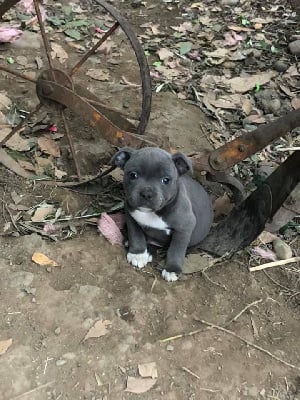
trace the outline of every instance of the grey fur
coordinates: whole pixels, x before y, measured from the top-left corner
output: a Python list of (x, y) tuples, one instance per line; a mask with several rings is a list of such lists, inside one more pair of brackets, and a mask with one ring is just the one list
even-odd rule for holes
[[(181, 274), (187, 248), (201, 242), (209, 232), (212, 222), (212, 207), (210, 198), (201, 185), (186, 173), (191, 170), (191, 161), (181, 153), (176, 153), (172, 155), (161, 149), (148, 147), (138, 150), (127, 148), (120, 149), (112, 159), (112, 165), (118, 166), (124, 170), (124, 181), (126, 221), (128, 230), (129, 248), (130, 253), (139, 254), (147, 250), (147, 242), (155, 241), (162, 245), (167, 245), (168, 247), (165, 269), (169, 272)], [(139, 225), (130, 214), (141, 207), (150, 209), (163, 220), (171, 231), (170, 235), (161, 230)], [(169, 183), (165, 182), (170, 179)]]

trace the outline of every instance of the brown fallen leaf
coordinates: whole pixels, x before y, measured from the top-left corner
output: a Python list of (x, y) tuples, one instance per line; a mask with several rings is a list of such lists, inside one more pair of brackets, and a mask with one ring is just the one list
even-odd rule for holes
[(264, 231), (258, 236), (258, 239), (265, 244), (267, 244), (273, 242), (277, 237), (276, 235), (271, 233), (272, 232)]
[(32, 163), (29, 162), (24, 160), (18, 160), (18, 164), (24, 169), (28, 171), (35, 171), (35, 168)]
[(54, 214), (55, 209), (54, 206), (47, 204), (47, 205), (37, 208), (34, 214), (31, 218), (32, 221), (35, 222), (44, 222), (45, 218), (50, 215), (53, 214)]
[(258, 83), (260, 86), (267, 83), (268, 82), (274, 77), (278, 75), (278, 73), (274, 71), (270, 71), (268, 72), (264, 72), (252, 75), (250, 75), (242, 77), (236, 77), (228, 80), (227, 82), (231, 87), (232, 90), (239, 93), (245, 93), (255, 88), (255, 87)]
[(4, 354), (5, 354), (8, 349), (12, 344), (13, 340), (11, 338), (7, 340), (0, 341), (0, 356)]
[(233, 207), (233, 205), (227, 193), (224, 193), (224, 195), (220, 197), (215, 200), (213, 205), (214, 213), (214, 218), (216, 219), (222, 215), (226, 215), (225, 216), (229, 214)]
[(64, 50), (62, 46), (56, 43), (52, 42), (51, 45), (52, 51), (51, 53), (51, 57), (52, 59), (57, 58), (62, 65), (68, 58), (68, 53)]
[(12, 103), (12, 102), (8, 96), (7, 95), (5, 91), (1, 92), (0, 93), (0, 110), (5, 111), (7, 111), (10, 107)]
[(125, 390), (127, 392), (138, 394), (144, 393), (150, 390), (155, 384), (157, 380), (158, 379), (146, 378), (142, 378), (128, 377), (127, 380), (127, 386)]
[(86, 74), (88, 76), (95, 80), (104, 81), (109, 81), (110, 76), (108, 70), (94, 69), (89, 69)]
[(16, 161), (5, 152), (5, 150), (0, 148), (0, 164), (2, 164), (8, 169), (18, 175), (25, 178), (31, 178), (32, 176), (32, 174), (30, 174), (22, 168), (21, 167)]
[(37, 142), (40, 149), (43, 152), (57, 158), (60, 157), (60, 150), (58, 145), (54, 140), (46, 138), (42, 136), (38, 138), (38, 142)]
[(138, 370), (141, 377), (150, 377), (153, 379), (157, 378), (158, 376), (156, 363), (154, 362), (148, 362), (150, 363), (139, 364), (138, 366)]
[(292, 106), (295, 110), (300, 108), (300, 97), (295, 97), (291, 100), (291, 104)]
[(161, 49), (157, 51), (158, 56), (161, 61), (169, 60), (170, 58), (174, 57), (174, 53), (167, 48), (161, 48)]
[(55, 167), (55, 171), (54, 173), (56, 178), (61, 179), (68, 174), (64, 171), (60, 170), (59, 169)]
[(55, 262), (55, 261), (49, 258), (45, 255), (43, 253), (35, 252), (32, 256), (32, 261), (37, 264), (42, 266), (46, 266), (57, 267), (60, 265)]
[[(21, 133), (24, 129), (23, 127), (22, 129), (14, 134), (5, 144), (5, 146), (12, 150), (23, 152), (21, 151), (29, 151), (30, 149), (29, 140), (24, 138), (20, 136), (20, 131)], [(4, 139), (11, 131), (11, 127), (10, 129), (9, 127), (7, 128), (0, 129), (0, 141)]]
[(98, 320), (94, 325), (88, 332), (84, 338), (84, 340), (87, 340), (89, 338), (96, 338), (101, 337), (105, 335), (109, 332), (107, 328), (109, 326), (113, 323), (112, 322), (108, 320)]
[(252, 110), (253, 108), (253, 104), (252, 106), (251, 100), (244, 96), (241, 96), (242, 105), (242, 109), (246, 116), (248, 116)]

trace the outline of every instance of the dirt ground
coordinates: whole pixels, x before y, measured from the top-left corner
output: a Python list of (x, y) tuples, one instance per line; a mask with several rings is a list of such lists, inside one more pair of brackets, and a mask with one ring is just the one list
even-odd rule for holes
[[(126, 263), (125, 249), (111, 245), (99, 235), (95, 226), (83, 226), (71, 239), (54, 242), (35, 233), (26, 235), (0, 236), (0, 342), (12, 339), (12, 344), (0, 357), (0, 400), (28, 399), (33, 400), (125, 400), (134, 399), (157, 400), (247, 400), (255, 399), (300, 400), (300, 364), (299, 269), (272, 269), (267, 274), (263, 272), (249, 273), (248, 266), (252, 261), (248, 249), (210, 268), (206, 274), (197, 273), (183, 276), (178, 282), (169, 284), (161, 279), (159, 261), (139, 272)], [(202, 128), (211, 126), (211, 122), (198, 108), (178, 99), (171, 93), (154, 94), (149, 132), (169, 136), (172, 144), (187, 153), (210, 147)], [(101, 201), (101, 192), (95, 197), (27, 181), (17, 177), (0, 165), (1, 231), (10, 218), (7, 208), (13, 191), (22, 197), (22, 204), (30, 207), (44, 200), (60, 205), (67, 215), (73, 215), (96, 201)], [(121, 75), (138, 84), (138, 73), (133, 71), (134, 60), (128, 48), (124, 46), (117, 68), (110, 64), (110, 73), (118, 75), (112, 83), (94, 81), (79, 73), (78, 80), (105, 102), (117, 108), (139, 112), (139, 91), (134, 87), (125, 87), (119, 83)], [(115, 150), (88, 129), (80, 118), (69, 115), (71, 130), (82, 134), (75, 142), (82, 168), (92, 174)], [(0, 74), (1, 89), (7, 90), (16, 103), (26, 109), (32, 108), (37, 102), (33, 87), (20, 81), (15, 84), (6, 75)], [(144, 394), (136, 394), (126, 391), (128, 377), (139, 377), (138, 365), (151, 362), (156, 364), (157, 376), (155, 384)], [(9, 50), (11, 56), (25, 55), (30, 63), (38, 53), (31, 38), (22, 47), (12, 46)], [(31, 260), (33, 252), (41, 252), (57, 262), (60, 267), (45, 267), (34, 264)], [(97, 321), (106, 321), (106, 328), (100, 337), (85, 339), (86, 334)], [(266, 351), (256, 348), (225, 332), (207, 326), (200, 320), (222, 326)], [(173, 24), (178, 16), (176, 12), (161, 16), (160, 24)], [(159, 2), (154, 9), (148, 9), (149, 19), (157, 18)], [(299, 254), (299, 237), (291, 243), (295, 254)], [(71, 65), (76, 56), (68, 47), (69, 58), (66, 64)], [(131, 12), (122, 1), (121, 9), (126, 8), (128, 16)], [(100, 62), (95, 56), (90, 65)], [(73, 168), (70, 161), (64, 168)], [(229, 322), (244, 311), (235, 321)], [(197, 256), (192, 261), (197, 264)]]

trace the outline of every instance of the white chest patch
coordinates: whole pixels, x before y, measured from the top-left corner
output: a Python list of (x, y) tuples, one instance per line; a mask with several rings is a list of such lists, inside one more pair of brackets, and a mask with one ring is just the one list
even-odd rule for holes
[(156, 229), (165, 231), (166, 234), (169, 235), (171, 234), (171, 231), (168, 226), (163, 220), (162, 218), (157, 215), (153, 212), (152, 212), (136, 210), (132, 212), (130, 212), (130, 214), (135, 221), (142, 226), (148, 227)]

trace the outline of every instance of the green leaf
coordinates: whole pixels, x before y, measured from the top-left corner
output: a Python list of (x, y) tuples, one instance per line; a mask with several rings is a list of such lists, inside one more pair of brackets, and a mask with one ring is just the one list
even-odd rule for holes
[(80, 40), (81, 38), (81, 34), (77, 30), (71, 29), (67, 29), (64, 31), (65, 35), (66, 35), (76, 40)]
[(157, 61), (152, 64), (154, 67), (158, 67), (162, 65), (162, 62), (161, 61)]
[(14, 61), (13, 57), (7, 57), (6, 61), (7, 61), (8, 64), (14, 64), (15, 61)]
[(192, 48), (192, 43), (190, 42), (181, 42), (180, 45), (180, 54), (183, 55), (187, 54)]
[(65, 20), (57, 18), (58, 17), (52, 16), (53, 17), (49, 16), (51, 17), (47, 17), (47, 21), (49, 21), (52, 25), (56, 26), (60, 26), (64, 24), (65, 24)]
[(175, 38), (179, 38), (183, 36), (182, 33), (178, 32), (174, 32), (173, 35)]
[(26, 21), (32, 18), (32, 15), (30, 15), (18, 13), (17, 16), (18, 19), (22, 21)]
[(271, 52), (274, 53), (278, 53), (278, 49), (273, 45), (271, 47)]
[(259, 85), (261, 84), (257, 83), (255, 85), (255, 90), (256, 92), (260, 91), (261, 86)]
[(243, 26), (251, 24), (250, 23), (250, 22), (247, 18), (242, 16), (241, 19), (241, 23)]
[(71, 21), (66, 24), (66, 27), (69, 28), (73, 28), (85, 26), (89, 26), (90, 23), (88, 21), (84, 20), (73, 20), (75, 21)]

